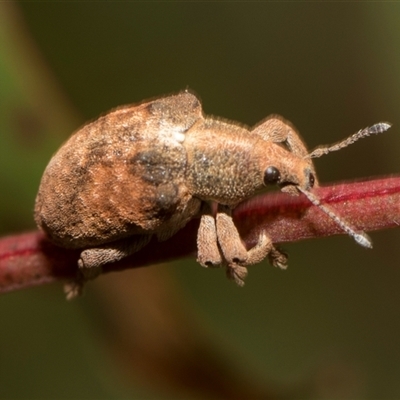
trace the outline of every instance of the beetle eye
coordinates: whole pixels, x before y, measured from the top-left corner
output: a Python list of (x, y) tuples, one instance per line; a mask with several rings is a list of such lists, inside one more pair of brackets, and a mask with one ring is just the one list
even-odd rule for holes
[(275, 167), (273, 166), (271, 166), (267, 168), (264, 173), (264, 178), (263, 180), (265, 185), (274, 184), (279, 182), (280, 180), (280, 174), (279, 170)]
[(311, 189), (313, 187), (315, 182), (315, 178), (313, 174), (311, 172), (309, 175), (309, 185)]

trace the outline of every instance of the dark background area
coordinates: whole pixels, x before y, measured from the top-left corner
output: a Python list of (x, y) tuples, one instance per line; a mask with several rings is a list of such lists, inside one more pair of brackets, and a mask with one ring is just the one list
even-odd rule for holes
[[(0, 21), (7, 21), (0, 30), (1, 171), (0, 228), (2, 234), (34, 228), (32, 209), (41, 174), (52, 153), (78, 126), (113, 107), (190, 88), (200, 96), (206, 113), (254, 125), (271, 113), (279, 113), (295, 124), (310, 147), (337, 141), (364, 127), (380, 121), (391, 121), (393, 129), (381, 136), (371, 138), (315, 161), (321, 183), (390, 174), (399, 172), (400, 120), (398, 106), (400, 91), (400, 4), (391, 3), (319, 3), (275, 2), (271, 3), (89, 2), (19, 3), (13, 7), (0, 5)], [(210, 335), (215, 346), (224, 350), (230, 363), (260, 386), (270, 382), (285, 388), (311, 385), (310, 398), (398, 398), (400, 394), (400, 347), (398, 230), (372, 233), (374, 250), (365, 250), (344, 236), (285, 245), (290, 255), (289, 270), (279, 272), (265, 263), (252, 268), (243, 290), (225, 280), (223, 271), (205, 271), (191, 259), (172, 266), (151, 267), (151, 274), (163, 277), (179, 295), (179, 303)], [(114, 312), (103, 306), (109, 280), (118, 288), (118, 279), (135, 281), (135, 272), (104, 277), (89, 287), (86, 296), (73, 303), (64, 302), (60, 284), (3, 295), (0, 300), (0, 398), (174, 398), (159, 381), (122, 380), (107, 339), (104, 313)], [(45, 81), (46, 91), (34, 86)], [(135, 301), (148, 301), (145, 293)], [(20, 49), (26, 51), (25, 58), (18, 56)], [(29, 75), (37, 69), (39, 79)]]

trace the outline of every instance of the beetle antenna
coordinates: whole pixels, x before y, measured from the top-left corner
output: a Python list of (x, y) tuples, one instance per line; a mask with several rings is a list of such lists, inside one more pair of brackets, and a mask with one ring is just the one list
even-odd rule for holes
[(324, 212), (333, 220), (335, 221), (340, 228), (349, 235), (354, 238), (355, 241), (363, 247), (372, 248), (372, 242), (368, 235), (364, 232), (357, 232), (348, 224), (337, 215), (332, 209), (325, 205), (321, 203), (321, 202), (314, 194), (299, 187), (297, 187), (299, 191), (303, 193), (308, 199), (312, 204), (320, 208)]
[(391, 124), (386, 122), (381, 122), (366, 128), (362, 129), (356, 133), (345, 139), (344, 140), (332, 145), (318, 147), (308, 154), (305, 158), (316, 158), (329, 153), (333, 151), (336, 151), (348, 146), (360, 139), (374, 134), (379, 134), (384, 132), (388, 130), (391, 126)]

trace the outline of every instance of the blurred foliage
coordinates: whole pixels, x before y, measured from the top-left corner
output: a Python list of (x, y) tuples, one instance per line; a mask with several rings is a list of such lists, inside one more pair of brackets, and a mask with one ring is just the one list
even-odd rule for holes
[[(0, 182), (1, 186), (0, 229), (3, 234), (33, 227), (32, 208), (40, 176), (52, 152), (80, 124), (113, 107), (191, 87), (202, 97), (205, 112), (253, 125), (272, 113), (280, 113), (294, 123), (310, 146), (334, 142), (366, 126), (385, 119), (395, 125), (387, 134), (362, 141), (350, 148), (315, 161), (321, 182), (398, 173), (399, 135), (400, 55), (400, 3), (338, 3), (256, 2), (252, 3), (110, 2), (0, 3)], [(107, 275), (89, 287), (86, 296), (72, 304), (64, 301), (59, 285), (4, 295), (0, 304), (0, 398), (172, 398), (167, 383), (151, 379), (150, 369), (141, 375), (140, 365), (125, 366), (125, 371), (133, 368), (135, 378), (121, 379), (106, 324), (117, 310), (103, 305), (111, 292), (118, 297), (118, 290), (107, 292), (107, 286), (118, 287), (128, 276), (137, 295), (133, 306), (128, 300), (119, 304), (120, 322), (136, 318), (144, 304), (161, 305), (145, 296), (158, 296), (146, 288), (146, 282), (165, 282), (164, 292), (177, 296), (174, 308), (184, 307), (186, 316), (173, 323), (179, 339), (181, 330), (203, 329), (233, 367), (261, 387), (271, 381), (288, 389), (307, 382), (310, 398), (400, 398), (400, 321), (398, 314), (400, 273), (396, 251), (399, 231), (373, 233), (374, 251), (359, 248), (347, 236), (286, 245), (291, 257), (288, 271), (281, 272), (263, 264), (251, 269), (245, 288), (239, 289), (225, 280), (223, 272), (202, 270), (193, 260), (140, 272), (141, 291), (134, 285), (135, 273)], [(150, 333), (144, 327), (152, 317), (158, 324), (148, 326), (162, 335), (163, 318), (143, 312), (129, 329), (141, 326), (142, 336)]]

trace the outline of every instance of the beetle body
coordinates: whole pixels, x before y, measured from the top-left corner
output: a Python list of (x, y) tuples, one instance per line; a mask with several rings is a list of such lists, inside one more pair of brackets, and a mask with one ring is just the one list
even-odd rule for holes
[[(116, 109), (83, 127), (73, 135), (52, 158), (43, 175), (35, 205), (35, 219), (39, 227), (44, 230), (52, 241), (63, 247), (82, 249), (79, 265), (83, 274), (86, 268), (98, 267), (120, 259), (140, 249), (155, 235), (162, 241), (173, 235), (195, 216), (201, 217), (198, 235), (198, 260), (202, 266), (226, 265), (229, 276), (242, 285), (247, 265), (253, 264), (268, 256), (273, 265), (286, 267), (286, 256), (278, 251), (266, 235), (261, 235), (258, 244), (248, 251), (242, 243), (230, 215), (230, 209), (270, 184), (276, 184), (291, 194), (307, 191), (317, 184), (313, 164), (302, 141), (293, 127), (278, 116), (273, 116), (251, 129), (232, 122), (204, 116), (200, 102), (195, 95), (185, 92), (132, 106)], [(218, 203), (217, 212), (214, 216), (206, 205), (212, 202)]]
[(162, 238), (168, 238), (199, 212), (202, 201), (214, 201), (224, 205), (233, 206), (252, 195), (264, 186), (263, 180), (264, 172), (268, 166), (275, 165), (292, 183), (298, 181), (299, 161), (313, 171), (310, 162), (305, 162), (280, 146), (236, 124), (203, 117), (200, 103), (194, 95), (186, 92), (174, 96), (159, 99), (133, 107), (120, 108), (83, 127), (66, 142), (51, 160), (44, 173), (37, 198), (35, 210), (36, 221), (55, 243), (65, 247), (82, 248), (104, 244), (133, 235), (144, 234), (155, 234)]

